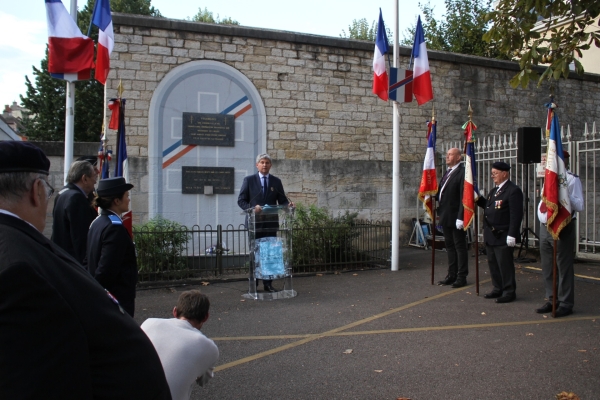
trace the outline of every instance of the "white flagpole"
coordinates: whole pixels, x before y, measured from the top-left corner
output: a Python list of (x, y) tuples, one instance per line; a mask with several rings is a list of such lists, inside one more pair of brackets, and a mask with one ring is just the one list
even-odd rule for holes
[[(68, 172), (73, 159), (74, 133), (74, 121), (75, 89), (75, 82), (71, 82), (67, 81), (66, 86), (66, 104), (65, 127), (64, 154), (64, 182), (66, 185)], [(70, 14), (74, 21), (77, 22), (77, 0), (71, 0), (70, 10)]]
[[(393, 159), (392, 216), (392, 234), (391, 271), (398, 271), (399, 267), (399, 239), (400, 217), (400, 201), (399, 197), (400, 185), (400, 176), (399, 155), (400, 151), (399, 134), (399, 103), (396, 101), (393, 102)], [(394, 14), (395, 20), (393, 50), (393, 66), (398, 69), (399, 49), (398, 41), (399, 37), (399, 23), (398, 19), (399, 11), (399, 4), (398, 0), (394, 0)]]

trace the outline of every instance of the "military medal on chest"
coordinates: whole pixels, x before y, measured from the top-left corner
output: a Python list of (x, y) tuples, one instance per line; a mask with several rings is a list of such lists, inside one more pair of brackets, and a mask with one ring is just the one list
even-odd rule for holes
[(503, 200), (498, 200), (496, 201), (495, 202), (495, 209), (499, 209), (503, 206), (502, 205)]

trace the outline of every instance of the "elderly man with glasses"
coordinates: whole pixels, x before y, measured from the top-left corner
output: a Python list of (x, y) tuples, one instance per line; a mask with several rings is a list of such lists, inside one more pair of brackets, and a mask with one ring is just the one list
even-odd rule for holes
[(158, 356), (152, 344), (133, 319), (121, 310), (118, 304), (75, 259), (43, 235), (49, 198), (53, 191), (47, 181), (50, 162), (42, 150), (27, 142), (0, 141), (0, 398), (57, 399), (171, 399), (169, 388)]
[(493, 288), (491, 292), (484, 294), (485, 299), (495, 299), (496, 303), (508, 303), (516, 300), (516, 281), (513, 254), (514, 247), (520, 240), (520, 230), (523, 214), (523, 194), (520, 188), (508, 179), (510, 167), (506, 162), (493, 162), (491, 175), (495, 186), (489, 193), (488, 198), (480, 197), (476, 204), (484, 209), (484, 238)]

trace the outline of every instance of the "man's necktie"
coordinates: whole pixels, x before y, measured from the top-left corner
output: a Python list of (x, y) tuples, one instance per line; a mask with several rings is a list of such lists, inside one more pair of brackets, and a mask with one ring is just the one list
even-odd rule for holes
[(266, 196), (267, 190), (267, 177), (265, 176), (263, 176), (263, 195)]
[(440, 189), (443, 188), (444, 185), (449, 175), (452, 170), (451, 168), (448, 168), (442, 178), (439, 185)]

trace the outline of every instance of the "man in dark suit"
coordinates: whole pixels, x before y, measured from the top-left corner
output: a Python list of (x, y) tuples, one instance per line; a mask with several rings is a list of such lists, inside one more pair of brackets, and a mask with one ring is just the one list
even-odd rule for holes
[(45, 226), (47, 205), (53, 190), (48, 181), (50, 162), (40, 149), (26, 142), (0, 141), (0, 368), (0, 399), (171, 399), (170, 391), (158, 356), (152, 344), (134, 320), (126, 314), (104, 289), (69, 254), (41, 234)]
[(89, 202), (89, 195), (93, 192), (98, 176), (92, 164), (87, 161), (75, 161), (71, 166), (67, 175), (67, 185), (60, 190), (54, 202), (52, 234), (51, 240), (74, 257), (79, 263), (83, 263), (86, 255), (87, 236), (90, 225), (97, 215)]
[[(285, 193), (281, 180), (273, 175), (268, 174), (272, 166), (271, 157), (267, 154), (260, 154), (256, 159), (256, 165), (258, 172), (252, 175), (246, 176), (243, 181), (238, 198), (238, 205), (243, 210), (248, 210), (253, 208), (256, 216), (256, 239), (263, 237), (276, 236), (278, 225), (277, 215), (267, 215), (259, 216), (264, 206), (268, 206), (287, 205), (294, 208), (294, 203), (289, 201)], [(272, 280), (263, 280), (263, 283), (265, 291), (273, 292), (277, 291), (272, 287)]]
[(485, 294), (483, 298), (490, 299), (495, 298), (497, 303), (507, 303), (516, 300), (516, 282), (513, 255), (513, 249), (516, 243), (520, 242), (520, 230), (523, 214), (523, 194), (520, 188), (508, 179), (510, 167), (506, 162), (495, 162), (492, 166), (492, 178), (496, 187), (490, 191), (487, 199), (480, 196), (476, 203), (484, 209), (484, 238), (493, 288), (491, 292)]
[(465, 170), (464, 165), (460, 163), (461, 159), (461, 151), (457, 148), (452, 148), (447, 151), (446, 160), (447, 170), (440, 181), (437, 196), (439, 222), (442, 228), (448, 260), (448, 272), (444, 280), (438, 282), (439, 285), (450, 285), (454, 288), (460, 288), (467, 284), (466, 278), (468, 274), (468, 258), (466, 238), (463, 223), (463, 207), (462, 202)]

